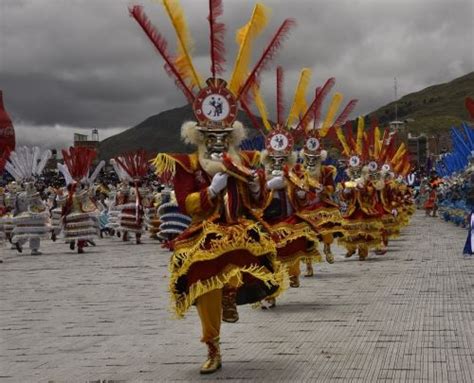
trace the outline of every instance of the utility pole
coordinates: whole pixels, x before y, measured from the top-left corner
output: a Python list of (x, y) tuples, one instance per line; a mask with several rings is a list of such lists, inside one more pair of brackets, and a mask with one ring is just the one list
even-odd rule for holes
[(397, 105), (398, 97), (397, 92), (398, 90), (397, 77), (394, 77), (394, 90), (395, 108), (395, 121), (398, 121), (398, 103)]

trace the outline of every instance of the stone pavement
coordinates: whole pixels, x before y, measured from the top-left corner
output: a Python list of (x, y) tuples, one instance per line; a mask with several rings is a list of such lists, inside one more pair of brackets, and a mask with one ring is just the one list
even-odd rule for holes
[(205, 357), (205, 348), (199, 341), (200, 330), (196, 312), (192, 308), (184, 320), (173, 320), (168, 309), (167, 264), (169, 254), (150, 241), (138, 246), (105, 238), (83, 255), (71, 253), (65, 244), (45, 242), (42, 257), (18, 256), (6, 247), (0, 250), (5, 263), (0, 265), (0, 382), (142, 382), (220, 380), (246, 381), (375, 382), (474, 382), (474, 260), (464, 260), (461, 253), (467, 231), (418, 213), (400, 239), (391, 243), (389, 253), (384, 256), (373, 256), (363, 264), (356, 259), (344, 259), (339, 249), (335, 265), (320, 264), (315, 278), (302, 278), (300, 288), (288, 290), (275, 309), (266, 311), (245, 306), (239, 309), (241, 320), (235, 324), (224, 324), (222, 333), (223, 369), (210, 377), (200, 377), (198, 370)]

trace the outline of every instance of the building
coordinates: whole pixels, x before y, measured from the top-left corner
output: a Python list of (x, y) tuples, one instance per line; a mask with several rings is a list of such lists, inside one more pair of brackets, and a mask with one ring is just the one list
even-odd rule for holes
[(87, 147), (93, 149), (95, 149), (98, 153), (99, 149), (99, 136), (97, 128), (92, 130), (91, 138), (89, 140), (89, 136), (85, 134), (75, 133), (74, 134), (74, 147)]
[(412, 136), (409, 132), (408, 134), (406, 143), (408, 152), (410, 156), (411, 162), (417, 167), (425, 167), (427, 162), (428, 156), (428, 139), (426, 135), (422, 134), (418, 136)]
[(405, 132), (406, 125), (404, 121), (398, 121), (397, 120), (389, 122), (389, 127), (392, 132), (403, 133)]

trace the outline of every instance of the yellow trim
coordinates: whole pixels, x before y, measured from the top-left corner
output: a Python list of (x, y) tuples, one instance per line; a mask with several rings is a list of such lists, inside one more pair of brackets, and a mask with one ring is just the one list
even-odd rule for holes
[[(271, 254), (276, 255), (276, 248), (274, 243), (268, 234), (262, 231), (260, 224), (242, 219), (235, 225), (227, 226), (216, 224), (207, 220), (203, 222), (202, 231), (192, 238), (177, 242), (175, 246), (175, 250), (171, 260), (170, 271), (174, 277), (178, 277), (187, 273), (192, 264), (196, 262), (216, 259), (228, 252), (238, 250), (246, 250), (256, 257)], [(248, 236), (249, 231), (255, 231), (259, 238), (258, 242), (253, 240)], [(209, 236), (214, 237), (207, 249), (205, 246), (207, 241)]]
[[(188, 294), (179, 294), (175, 288), (177, 277), (177, 273), (172, 273), (170, 280), (170, 285), (172, 310), (178, 318), (182, 318), (186, 312), (196, 299), (209, 292), (216, 289), (221, 289), (226, 285), (237, 280), (239, 285), (243, 283), (243, 274), (246, 273), (263, 282), (268, 287), (275, 286), (279, 286), (278, 290), (272, 296), (280, 295), (282, 291), (286, 289), (288, 277), (286, 268), (273, 258), (272, 266), (275, 272), (272, 272), (263, 266), (258, 266), (240, 267), (231, 264), (226, 267), (223, 272), (204, 281), (200, 280), (190, 286)], [(229, 251), (237, 249), (229, 249)]]
[(197, 153), (195, 153), (188, 155), (189, 161), (189, 165), (181, 161), (170, 154), (164, 153), (159, 153), (154, 159), (150, 160), (151, 164), (155, 167), (155, 174), (159, 175), (165, 172), (170, 172), (174, 176), (176, 173), (176, 164), (180, 164), (183, 169), (189, 173), (194, 172), (198, 167), (199, 161)]

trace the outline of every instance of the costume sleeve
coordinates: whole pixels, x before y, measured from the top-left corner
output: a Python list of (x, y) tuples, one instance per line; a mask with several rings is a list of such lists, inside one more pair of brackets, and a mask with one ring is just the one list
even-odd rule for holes
[(176, 168), (176, 174), (174, 178), (174, 188), (177, 201), (180, 211), (184, 214), (191, 216), (191, 217), (208, 215), (213, 212), (215, 205), (209, 194), (207, 186), (199, 188), (195, 180), (194, 174), (188, 172), (178, 165)]

